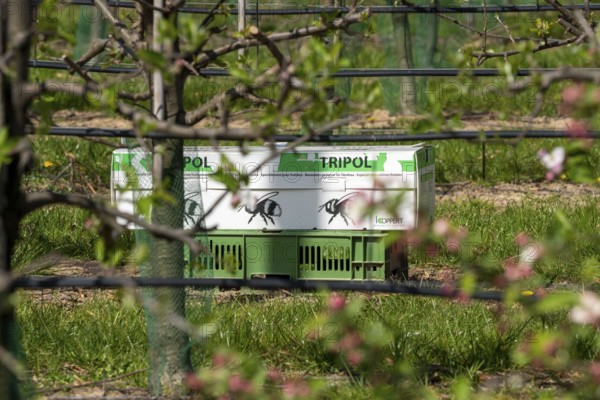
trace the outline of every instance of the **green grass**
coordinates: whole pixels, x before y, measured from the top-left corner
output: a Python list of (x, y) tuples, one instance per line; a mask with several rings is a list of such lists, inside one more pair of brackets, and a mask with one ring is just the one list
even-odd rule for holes
[[(535, 242), (553, 239), (559, 227), (558, 213), (562, 212), (569, 220), (576, 235), (570, 237), (557, 253), (552, 253), (552, 259), (545, 259), (537, 265), (536, 271), (543, 280), (564, 280), (577, 283), (584, 283), (584, 266), (587, 260), (598, 257), (598, 250), (600, 218), (595, 200), (584, 201), (578, 205), (570, 205), (563, 199), (556, 197), (543, 200), (528, 200), (501, 208), (489, 202), (481, 201), (438, 202), (435, 217), (446, 219), (454, 225), (467, 228), (471, 235), (461, 248), (458, 255), (442, 251), (438, 257), (428, 257), (421, 247), (412, 252), (411, 263), (418, 265), (432, 264), (434, 265), (457, 266), (460, 261), (459, 254), (465, 259), (483, 258), (500, 269), (503, 260), (520, 255), (520, 250), (515, 241), (515, 236), (522, 231), (531, 237), (531, 247), (536, 246)], [(548, 249), (549, 253), (558, 249)]]
[(37, 258), (52, 252), (71, 257), (89, 260), (95, 258), (95, 241), (99, 238), (84, 228), (85, 221), (92, 216), (89, 212), (66, 206), (52, 206), (34, 212), (21, 222), (21, 237), (13, 254), (13, 263), (17, 268)]
[[(365, 301), (355, 322), (365, 331), (379, 321), (392, 332), (391, 340), (383, 343), (386, 355), (395, 363), (401, 360), (407, 361), (418, 369), (426, 370), (429, 365), (443, 365), (449, 374), (459, 374), (479, 370), (501, 370), (511, 366), (510, 350), (524, 334), (534, 328), (537, 324), (517, 323), (516, 312), (510, 316), (516, 324), (501, 335), (498, 330), (499, 321), (492, 308), (483, 302), (465, 305), (450, 301), (402, 296), (375, 296)], [(304, 295), (283, 300), (279, 299), (262, 302), (231, 301), (215, 307), (217, 330), (209, 340), (206, 349), (223, 345), (245, 353), (258, 355), (269, 365), (281, 366), (288, 370), (319, 374), (343, 372), (334, 362), (327, 348), (340, 333), (336, 324), (315, 325), (315, 316), (325, 311), (324, 302), (320, 296)], [(306, 335), (312, 331), (317, 333), (324, 341), (310, 341)], [(382, 358), (379, 368), (383, 368), (386, 360)], [(354, 299), (360, 296), (350, 295)]]
[[(494, 373), (519, 368), (512, 359), (512, 353), (532, 332), (556, 328), (565, 322), (565, 314), (558, 314), (552, 318), (525, 318), (517, 306), (501, 312), (491, 304), (482, 302), (459, 303), (454, 301), (406, 296), (368, 296), (349, 294), (349, 300), (362, 304), (355, 315), (356, 327), (366, 335), (373, 326), (382, 325), (389, 333), (378, 345), (383, 356), (372, 364), (372, 371), (391, 376), (396, 373), (391, 365), (410, 364), (419, 383), (426, 385), (435, 369), (436, 375), (452, 379), (463, 375), (475, 380), (479, 372)], [(75, 383), (74, 375), (85, 381), (100, 380), (147, 368), (145, 324), (140, 306), (125, 306), (118, 301), (99, 298), (79, 305), (68, 306), (54, 301), (22, 301), (17, 308), (28, 366), (43, 387), (51, 387)], [(344, 376), (348, 371), (328, 349), (340, 336), (340, 326), (332, 322), (324, 323), (322, 317), (326, 309), (326, 297), (318, 294), (298, 294), (283, 298), (258, 295), (253, 297), (246, 295), (213, 303), (213, 310), (207, 315), (205, 305), (188, 301), (187, 307), (190, 318), (204, 321), (201, 330), (210, 335), (204, 344), (196, 343), (191, 350), (194, 369), (206, 366), (214, 353), (223, 347), (238, 351), (261, 360), (267, 367), (276, 367), (289, 376), (307, 375), (313, 377)], [(598, 355), (597, 332), (589, 331), (581, 335), (577, 355), (591, 360)], [(145, 374), (127, 377), (122, 385), (145, 386)], [(371, 391), (368, 380), (355, 382), (350, 391), (360, 393)]]
[[(512, 182), (516, 183), (532, 181), (543, 181), (546, 172), (537, 155), (540, 149), (550, 150), (556, 147), (569, 145), (569, 139), (525, 139), (517, 142), (505, 141), (488, 141), (485, 148), (486, 170), (485, 183), (506, 182)], [(483, 181), (483, 149), (481, 143), (472, 143), (465, 141), (435, 141), (430, 143), (436, 148), (436, 183), (472, 181)], [(596, 141), (590, 149), (585, 161), (587, 165), (595, 176), (600, 177), (600, 144)]]
[[(127, 307), (118, 301), (101, 298), (79, 305), (74, 305), (46, 298), (45, 300), (29, 300), (19, 303), (17, 310), (23, 347), (32, 373), (41, 385), (49, 387), (77, 383), (77, 378), (81, 381), (94, 381), (146, 368), (146, 343), (145, 322), (143, 312), (136, 306)], [(145, 384), (144, 374), (131, 377), (129, 382), (141, 387)], [(58, 292), (54, 293), (46, 292), (46, 296), (58, 296)]]

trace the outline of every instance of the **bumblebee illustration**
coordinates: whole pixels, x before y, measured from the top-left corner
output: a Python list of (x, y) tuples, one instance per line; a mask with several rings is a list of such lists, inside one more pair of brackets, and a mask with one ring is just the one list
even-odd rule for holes
[(273, 217), (280, 217), (282, 214), (282, 207), (275, 201), (271, 199), (279, 194), (279, 192), (271, 192), (264, 195), (256, 201), (253, 207), (247, 204), (243, 205), (238, 208), (238, 212), (243, 208), (247, 213), (251, 214), (251, 216), (247, 223), (250, 223), (256, 215), (260, 215), (264, 221), (267, 226), (269, 219), (274, 225), (275, 223)]
[(200, 195), (200, 192), (193, 192), (186, 195), (184, 199), (184, 222), (189, 226), (194, 226), (199, 220), (202, 216), (203, 212), (202, 207), (195, 199), (195, 197)]
[(328, 201), (319, 207), (318, 212), (321, 212), (324, 208), (327, 213), (332, 215), (328, 223), (329, 225), (337, 215), (341, 215), (347, 226), (348, 224), (348, 218), (354, 225), (355, 223), (347, 214), (345, 208), (349, 200), (353, 197), (359, 193), (354, 192), (346, 195), (338, 199), (332, 199)]

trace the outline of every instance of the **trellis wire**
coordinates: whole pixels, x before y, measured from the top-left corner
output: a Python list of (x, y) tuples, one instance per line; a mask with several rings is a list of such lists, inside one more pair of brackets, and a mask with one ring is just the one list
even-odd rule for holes
[[(551, 138), (568, 138), (572, 137), (568, 132), (553, 130), (524, 130), (466, 131), (435, 132), (415, 134), (407, 133), (365, 134), (328, 135), (324, 134), (311, 137), (308, 141), (313, 142), (340, 143), (349, 142), (390, 142), (460, 140), (520, 139)], [(136, 138), (135, 130), (125, 129), (95, 128), (63, 127), (54, 126), (49, 129), (49, 134), (55, 136), (88, 137)], [(281, 142), (291, 142), (301, 137), (301, 135), (293, 134), (279, 134), (268, 137), (274, 141)], [(175, 138), (167, 134), (152, 132), (143, 137), (154, 139)], [(589, 131), (588, 137), (594, 139), (600, 139), (600, 131)], [(353, 132), (370, 132), (378, 130), (365, 128), (353, 130)], [(402, 132), (399, 130), (385, 130), (389, 132)]]
[[(493, 77), (502, 76), (506, 73), (494, 68), (467, 69), (449, 68), (350, 68), (348, 69), (341, 69), (331, 75), (333, 78), (368, 77), (400, 77), (404, 76), (435, 77), (453, 77), (457, 76), (488, 77)], [(132, 67), (105, 67), (98, 64), (88, 65), (81, 66), (88, 72), (108, 73), (112, 74), (133, 73), (139, 69)], [(64, 63), (60, 61), (46, 60), (34, 60), (30, 60), (30, 67), (44, 69), (69, 70), (69, 67)], [(515, 70), (514, 76), (522, 77), (529, 76), (538, 73), (548, 73), (557, 71), (559, 68), (525, 68)], [(229, 76), (229, 71), (225, 69), (209, 68), (198, 70), (199, 74), (206, 77), (224, 77)], [(600, 71), (600, 68), (570, 68), (571, 71), (582, 72), (595, 72)]]
[[(440, 13), (449, 14), (472, 13), (523, 13), (534, 12), (557, 11), (552, 5), (512, 5), (462, 6), (453, 7), (443, 6), (390, 6), (360, 6), (355, 10), (359, 12), (368, 9), (374, 14), (436, 14)], [(315, 15), (334, 12), (347, 13), (352, 9), (346, 6), (327, 6), (313, 7), (303, 7), (263, 8), (259, 9), (253, 8), (246, 8), (245, 15)], [(211, 7), (182, 7), (178, 10), (183, 13), (198, 14), (207, 14), (211, 12)], [(94, 0), (65, 0), (60, 3), (67, 5), (94, 5)], [(115, 7), (126, 8), (133, 8), (136, 3), (110, 0), (108, 4)], [(587, 10), (588, 6), (581, 4), (565, 4), (561, 7), (570, 10)], [(589, 11), (600, 10), (600, 4), (589, 4)], [(229, 14), (235, 15), (239, 12), (237, 8), (228, 9)], [(38, 4), (43, 0), (32, 0)]]
[[(139, 278), (117, 277), (21, 277), (14, 280), (11, 284), (11, 288), (31, 289), (54, 288), (81, 288), (86, 289), (99, 288), (104, 289), (162, 287), (220, 288), (225, 289), (237, 289), (248, 288), (258, 290), (290, 290), (311, 291), (320, 290), (343, 291), (365, 292), (415, 295), (448, 298), (453, 298), (466, 296), (470, 299), (493, 301), (504, 301), (506, 297), (503, 291), (478, 291), (468, 294), (464, 293), (459, 289), (433, 288), (419, 287), (388, 282), (365, 281), (361, 282), (326, 280), (313, 281), (309, 280), (292, 280), (275, 278), (257, 279), (185, 278)], [(530, 296), (521, 296), (518, 300), (522, 302), (533, 302), (538, 299), (534, 294)]]

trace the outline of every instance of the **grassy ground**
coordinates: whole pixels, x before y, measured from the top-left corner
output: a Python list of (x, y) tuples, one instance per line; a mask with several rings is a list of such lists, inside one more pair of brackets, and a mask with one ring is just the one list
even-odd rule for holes
[[(514, 351), (532, 332), (555, 328), (566, 321), (563, 313), (553, 319), (525, 318), (517, 307), (502, 314), (495, 305), (479, 302), (462, 304), (455, 301), (399, 296), (376, 296), (350, 295), (349, 300), (360, 305), (355, 316), (358, 329), (366, 333), (374, 326), (383, 326), (388, 334), (382, 337), (380, 345), (384, 356), (371, 367), (382, 375), (399, 366), (409, 364), (412, 368), (414, 388), (428, 387), (440, 393), (447, 392), (456, 378), (464, 376), (474, 383), (507, 371), (521, 370), (513, 358)], [(208, 365), (217, 350), (225, 347), (259, 359), (268, 367), (278, 367), (287, 377), (308, 376), (338, 383), (340, 393), (330, 392), (331, 397), (342, 398), (349, 393), (363, 397), (370, 393), (374, 382), (369, 378), (352, 382), (352, 375), (348, 376), (348, 367), (328, 351), (340, 334), (336, 323), (324, 323), (319, 317), (326, 309), (326, 296), (313, 294), (272, 295), (246, 295), (224, 298), (218, 294), (208, 317), (204, 306), (188, 301), (188, 312), (192, 319), (210, 319), (210, 324), (198, 325), (208, 336), (205, 342), (194, 344), (192, 364), (197, 368)], [(142, 308), (126, 305), (115, 299), (97, 298), (69, 307), (59, 302), (23, 301), (18, 313), (25, 350), (34, 378), (40, 386), (47, 388), (74, 385), (83, 382), (98, 381), (147, 368), (145, 326)], [(582, 337), (581, 353), (588, 359), (594, 358), (598, 352), (597, 344), (591, 339)], [(137, 387), (146, 385), (144, 372), (120, 380), (116, 386)]]

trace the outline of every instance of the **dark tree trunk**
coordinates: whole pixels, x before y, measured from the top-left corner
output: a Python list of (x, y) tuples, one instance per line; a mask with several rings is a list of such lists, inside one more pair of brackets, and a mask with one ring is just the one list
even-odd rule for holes
[[(26, 114), (27, 104), (22, 86), (27, 80), (29, 48), (28, 32), (31, 24), (31, 7), (29, 1), (15, 0), (0, 0), (0, 56), (11, 49), (14, 53), (9, 63), (9, 68), (13, 74), (10, 78), (0, 72), (0, 129), (7, 128), (10, 143), (23, 143), (27, 119)], [(19, 205), (21, 194), (20, 188), (21, 178), (28, 155), (24, 152), (14, 156), (8, 163), (1, 166), (0, 175), (0, 274), (4, 276), (11, 273), (11, 257), (19, 231), (20, 214)], [(18, 337), (14, 309), (9, 301), (10, 291), (5, 290), (0, 293), (0, 346), (10, 354), (17, 361)], [(0, 362), (0, 399), (16, 399), (20, 397), (17, 377), (15, 373), (15, 365), (9, 366)]]

